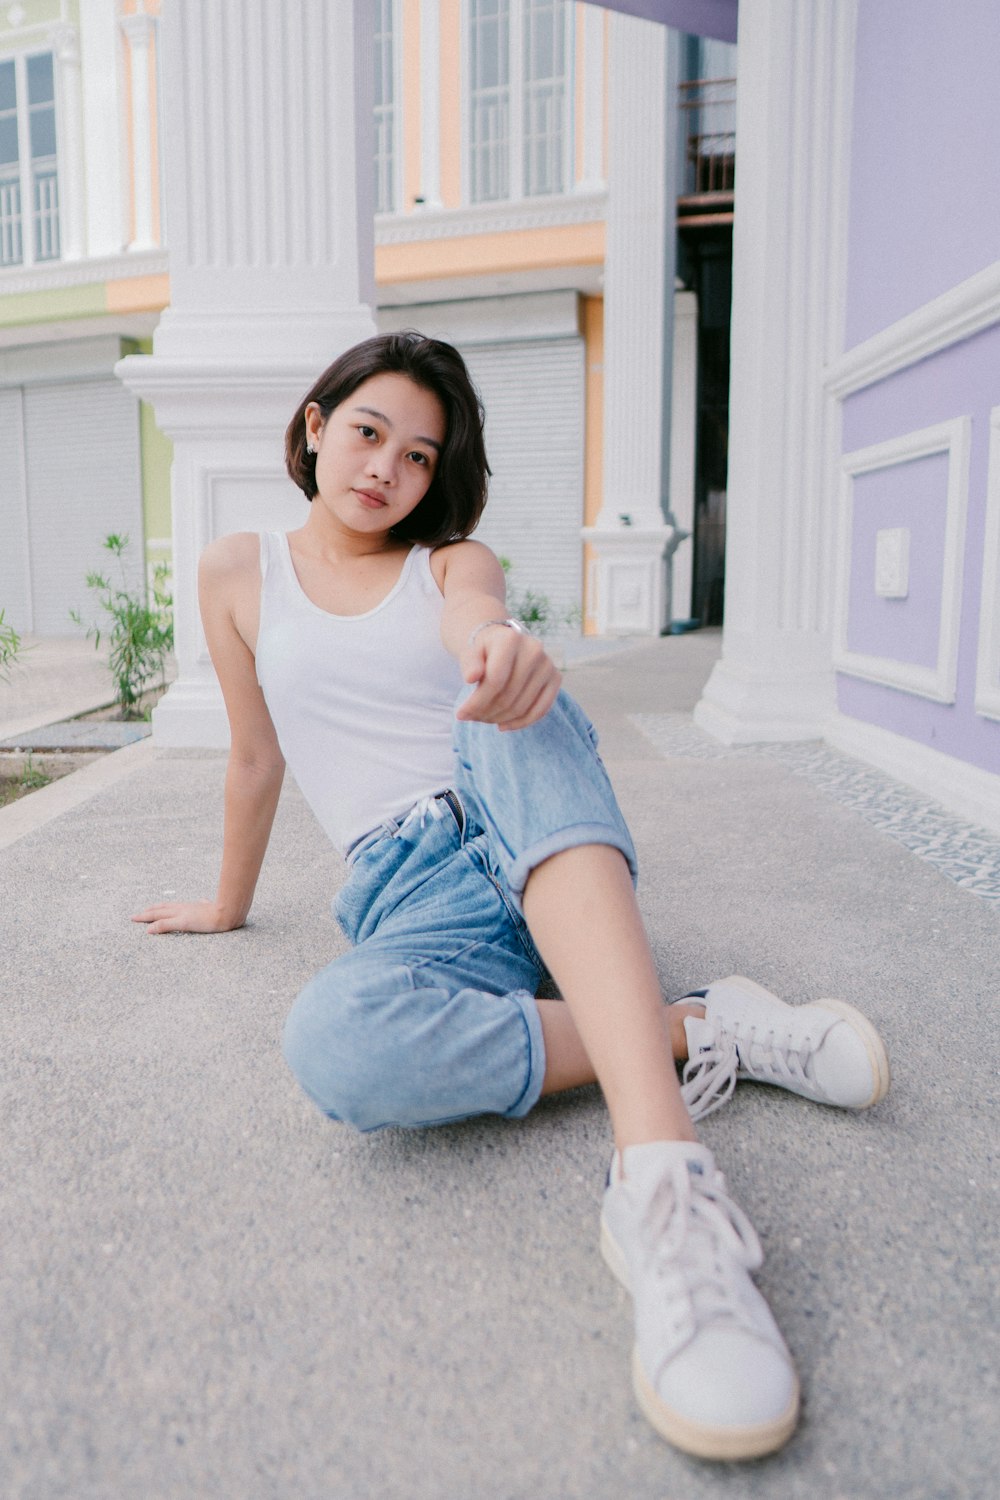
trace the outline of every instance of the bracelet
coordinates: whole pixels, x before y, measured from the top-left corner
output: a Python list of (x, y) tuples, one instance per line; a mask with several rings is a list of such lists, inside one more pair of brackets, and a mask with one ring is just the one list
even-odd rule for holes
[(480, 632), (491, 626), (500, 626), (512, 629), (520, 634), (525, 635), (530, 634), (521, 623), (511, 617), (490, 619), (482, 622), (473, 629), (466, 644), (472, 646)]

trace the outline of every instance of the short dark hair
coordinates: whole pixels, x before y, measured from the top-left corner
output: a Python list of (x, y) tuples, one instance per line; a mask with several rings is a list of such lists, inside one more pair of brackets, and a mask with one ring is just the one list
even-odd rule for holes
[(315, 456), (307, 453), (305, 411), (312, 402), (319, 406), (324, 420), (368, 378), (383, 373), (400, 373), (438, 397), (445, 411), (445, 437), (430, 486), (417, 507), (392, 532), (399, 538), (432, 546), (468, 537), (478, 524), (487, 498), (489, 469), (483, 439), (484, 414), (480, 399), (460, 353), (450, 344), (408, 331), (372, 337), (345, 351), (322, 374), (302, 400), (287, 430), (285, 442), (286, 465), (290, 476), (311, 502), (316, 493)]

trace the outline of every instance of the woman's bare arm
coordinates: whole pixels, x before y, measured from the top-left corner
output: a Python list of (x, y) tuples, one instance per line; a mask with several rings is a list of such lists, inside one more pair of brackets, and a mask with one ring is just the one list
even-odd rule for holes
[(556, 700), (562, 677), (539, 641), (500, 625), (482, 625), (507, 618), (504, 572), (494, 554), (480, 542), (464, 541), (439, 550), (442, 568), (439, 579), (445, 599), (441, 630), (443, 643), (457, 658), (466, 682), (477, 684), (476, 691), (461, 705), (457, 718), (494, 723), (504, 730), (518, 730), (542, 718)]
[(154, 935), (171, 932), (226, 932), (242, 926), (248, 915), (270, 834), (284, 772), (284, 763), (272, 722), (257, 680), (253, 653), (237, 627), (236, 618), (241, 595), (258, 586), (256, 555), (257, 538), (248, 536), (224, 537), (207, 549), (199, 566), (199, 591), (202, 617), (212, 659), (222, 688), (231, 727), (231, 750), (226, 774), (223, 855), (215, 899), (155, 904), (136, 914), (133, 920), (147, 924), (147, 932)]

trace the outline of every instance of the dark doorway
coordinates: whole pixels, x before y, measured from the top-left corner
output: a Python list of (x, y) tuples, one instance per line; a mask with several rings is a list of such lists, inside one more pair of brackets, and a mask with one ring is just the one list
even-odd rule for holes
[(705, 625), (720, 625), (723, 619), (730, 372), (730, 323), (732, 288), (732, 230), (729, 224), (703, 226), (685, 225), (682, 218), (679, 238), (678, 271), (685, 286), (697, 293), (698, 302), (698, 356), (694, 544), (692, 598), (692, 616)]

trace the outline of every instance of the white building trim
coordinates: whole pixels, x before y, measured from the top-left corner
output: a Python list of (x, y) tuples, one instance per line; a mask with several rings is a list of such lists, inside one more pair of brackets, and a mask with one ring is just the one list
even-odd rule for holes
[(422, 201), (417, 207), (421, 215), (441, 210), (441, 128), (440, 7), (439, 0), (421, 0), (419, 24), (420, 68), (420, 147), (421, 179), (418, 186)]
[(878, 726), (836, 712), (826, 727), (825, 738), (832, 747), (878, 768), (981, 827), (1000, 833), (1000, 776)]
[[(883, 442), (843, 456), (836, 562), (836, 592), (833, 664), (839, 671), (941, 702), (954, 703), (956, 695), (966, 516), (968, 499), (971, 419), (964, 417)], [(948, 454), (945, 536), (942, 560), (942, 586), (937, 656), (932, 668), (854, 651), (848, 648), (852, 533), (853, 529), (853, 480), (859, 475), (885, 469), (939, 453)]]
[(576, 132), (582, 144), (581, 176), (574, 185), (574, 192), (580, 195), (597, 193), (607, 187), (604, 157), (605, 145), (605, 13), (595, 4), (578, 4), (576, 8), (579, 47), (582, 52), (582, 117), (576, 120)]
[(827, 371), (826, 388), (833, 395), (841, 398), (894, 374), (956, 343), (1000, 322), (1000, 264), (999, 260), (853, 348), (833, 362)]
[(156, 24), (155, 19), (144, 12), (122, 17), (120, 23), (129, 47), (131, 68), (132, 192), (134, 225), (132, 238), (128, 247), (130, 251), (144, 251), (154, 248), (153, 146), (152, 97), (150, 85), (151, 52)]
[(67, 261), (80, 260), (85, 252), (85, 224), (84, 207), (85, 187), (81, 79), (81, 54), (77, 27), (60, 23), (51, 29), (50, 40), (54, 57), (60, 206), (60, 258)]
[(696, 469), (698, 352), (698, 306), (696, 293), (689, 291), (676, 291), (674, 298), (674, 315), (669, 472), (669, 510), (678, 529), (677, 545), (671, 559), (670, 588), (670, 615), (672, 620), (685, 620), (691, 618), (693, 577), (693, 536), (695, 525), (695, 491)]
[(607, 213), (607, 192), (602, 190), (586, 194), (547, 196), (472, 205), (457, 209), (424, 208), (412, 214), (379, 216), (376, 231), (376, 244), (381, 245), (407, 244), (427, 240), (440, 240), (493, 233), (517, 232), (602, 221)]
[(980, 604), (980, 624), (978, 645), (975, 700), (976, 711), (987, 718), (1000, 719), (1000, 407), (994, 407), (990, 415), (990, 439), (985, 526), (983, 571)]
[(118, 24), (118, 0), (79, 0), (81, 29), (83, 151), (86, 163), (91, 164), (86, 183), (86, 253), (99, 259), (121, 254), (125, 246), (127, 222), (124, 205), (126, 156), (122, 110), (123, 63)]
[(169, 268), (167, 251), (158, 249), (147, 252), (137, 252), (68, 263), (56, 261), (26, 269), (12, 268), (0, 271), (0, 296), (49, 291), (134, 277), (144, 277), (167, 273)]
[(668, 112), (674, 112), (679, 68), (679, 38), (666, 27), (615, 12), (609, 23), (609, 185), (605, 269), (603, 502), (594, 524), (581, 532), (596, 554), (592, 597), (599, 635), (634, 633), (659, 635), (667, 623), (666, 550), (676, 534), (665, 515), (666, 487), (663, 411), (669, 396), (673, 301), (676, 184)]

